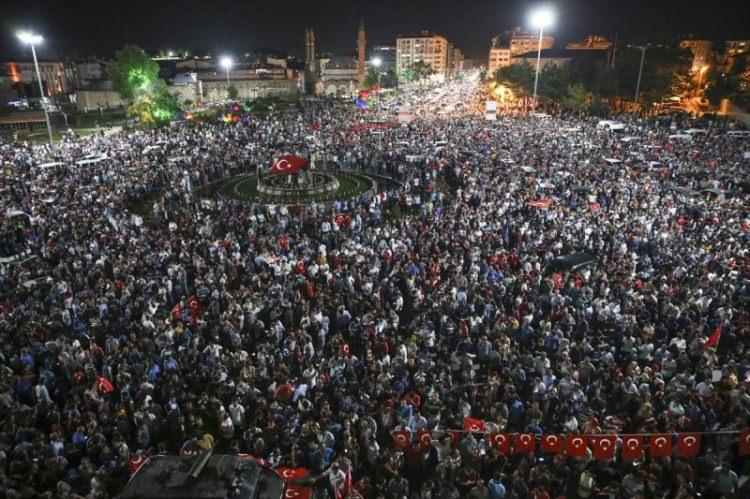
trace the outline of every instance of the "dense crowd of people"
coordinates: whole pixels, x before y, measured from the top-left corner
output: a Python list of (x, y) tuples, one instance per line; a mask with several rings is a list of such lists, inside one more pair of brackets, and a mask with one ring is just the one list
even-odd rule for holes
[[(218, 453), (252, 454), (275, 466), (303, 467), (319, 478), (320, 492), (365, 498), (656, 497), (733, 496), (749, 461), (737, 453), (736, 435), (706, 434), (698, 457), (649, 458), (632, 462), (532, 453), (497, 455), (485, 433), (458, 433), (466, 416), (483, 420), (487, 431), (577, 434), (746, 430), (750, 414), (750, 274), (747, 139), (730, 137), (718, 124), (678, 123), (678, 128), (700, 128), (687, 139), (664, 121), (620, 117), (627, 129), (619, 135), (598, 126), (597, 118), (560, 115), (555, 117), (501, 116), (493, 122), (474, 112), (484, 100), (482, 85), (468, 80), (408, 91), (367, 111), (334, 99), (306, 100), (300, 113), (271, 113), (235, 123), (181, 123), (165, 128), (68, 139), (54, 148), (26, 143), (3, 143), (0, 253), (0, 491), (4, 497), (110, 497), (128, 481), (131, 457), (212, 449)], [(195, 190), (213, 181), (268, 168), (273, 158), (288, 152), (311, 158), (311, 167), (367, 170), (399, 180), (398, 189), (326, 205), (266, 206), (202, 195)], [(580, 270), (552, 269), (553, 259), (572, 253), (589, 253), (596, 261)], [(428, 446), (413, 439), (405, 449), (394, 448), (393, 431), (432, 430)], [(396, 111), (408, 105), (414, 121), (396, 124)], [(390, 128), (357, 125), (389, 122)], [(718, 328), (719, 342), (708, 341)]]

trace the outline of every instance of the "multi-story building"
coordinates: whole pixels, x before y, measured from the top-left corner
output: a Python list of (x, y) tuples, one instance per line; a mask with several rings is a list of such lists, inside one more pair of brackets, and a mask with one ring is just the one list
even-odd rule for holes
[[(520, 27), (516, 27), (501, 34), (493, 38), (491, 42), (488, 64), (488, 71), (493, 74), (497, 69), (511, 64), (511, 58), (515, 55), (538, 49), (539, 43), (539, 36), (534, 34), (523, 32)], [(549, 49), (553, 47), (554, 37), (547, 35), (542, 37), (542, 49)]]
[[(573, 59), (581, 59), (588, 58), (599, 59), (606, 58), (606, 51), (595, 49), (584, 50), (580, 49), (543, 49), (539, 55), (540, 71), (547, 65), (552, 64), (562, 67)], [(537, 57), (537, 50), (533, 50), (525, 53), (514, 55), (511, 59), (511, 64), (517, 64), (525, 62), (529, 64), (533, 67), (536, 65)]]
[(452, 49), (452, 45), (444, 36), (437, 34), (432, 34), (427, 31), (422, 31), (419, 35), (399, 36), (397, 39), (397, 56), (396, 69), (399, 74), (415, 63), (422, 62), (432, 69), (434, 73), (445, 77), (449, 76), (452, 70), (451, 65), (453, 57)]
[(377, 58), (381, 61), (380, 70), (383, 71), (395, 71), (397, 66), (397, 47), (394, 45), (377, 45), (373, 47), (370, 60)]
[(609, 40), (602, 36), (598, 35), (589, 35), (584, 42), (573, 42), (568, 44), (565, 48), (572, 50), (608, 50), (612, 49), (613, 45)]
[[(45, 96), (55, 98), (66, 96), (74, 92), (76, 79), (73, 65), (67, 64), (62, 61), (53, 61), (39, 60), (38, 64)], [(2, 76), (10, 81), (13, 89), (22, 97), (40, 98), (39, 89), (33, 60), (15, 60), (2, 62)]]
[(725, 43), (725, 52), (728, 57), (735, 57), (743, 55), (750, 53), (750, 40), (727, 40)]
[(458, 47), (453, 47), (452, 54), (450, 66), (452, 74), (454, 74), (464, 70), (464, 56), (462, 52)]

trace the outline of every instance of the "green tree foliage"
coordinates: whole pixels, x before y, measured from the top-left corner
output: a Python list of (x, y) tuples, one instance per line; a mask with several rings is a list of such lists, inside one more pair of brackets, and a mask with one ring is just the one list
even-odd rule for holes
[(720, 106), (722, 101), (725, 99), (736, 102), (741, 99), (741, 79), (739, 75), (730, 73), (712, 73), (709, 77), (706, 86), (704, 96), (712, 106), (716, 109)]
[(133, 101), (141, 93), (148, 90), (158, 79), (159, 66), (140, 47), (129, 45), (115, 53), (115, 57), (108, 62), (107, 70), (115, 90), (125, 99)]
[(589, 109), (593, 98), (590, 92), (587, 91), (582, 83), (575, 83), (567, 86), (567, 94), (562, 101), (564, 106), (569, 109), (580, 113)]
[(399, 74), (399, 81), (408, 83), (409, 82), (417, 81), (433, 74), (433, 71), (431, 67), (422, 61), (417, 61), (419, 62), (412, 63)]
[[(647, 49), (643, 70), (639, 100), (647, 107), (681, 91), (689, 80), (692, 60), (689, 51), (679, 49), (674, 46), (655, 46)], [(632, 49), (620, 50), (616, 68), (620, 95), (624, 100), (633, 100), (636, 88), (641, 58), (641, 50)]]
[(496, 73), (496, 81), (501, 84), (511, 88), (516, 95), (531, 95), (533, 91), (534, 74), (535, 74), (534, 68), (528, 62), (524, 61), (522, 63), (509, 65), (498, 69)]
[(158, 77), (159, 67), (140, 47), (128, 45), (116, 53), (114, 58), (108, 62), (107, 68), (115, 90), (125, 99), (131, 103), (128, 109), (129, 115), (138, 117), (142, 123), (158, 125), (168, 123), (180, 108), (178, 100), (175, 96), (169, 93), (165, 82)]
[[(365, 77), (365, 81), (364, 83), (365, 87), (375, 87), (378, 83), (378, 74), (380, 70), (376, 68), (369, 68), (366, 73)], [(382, 81), (382, 75), (381, 78)]]
[(563, 100), (567, 95), (568, 80), (565, 73), (556, 64), (547, 64), (540, 70), (538, 85), (538, 97), (543, 100), (547, 100), (559, 102)]
[(237, 98), (238, 94), (239, 93), (237, 88), (232, 85), (230, 85), (227, 89), (227, 95), (230, 100), (233, 100)]

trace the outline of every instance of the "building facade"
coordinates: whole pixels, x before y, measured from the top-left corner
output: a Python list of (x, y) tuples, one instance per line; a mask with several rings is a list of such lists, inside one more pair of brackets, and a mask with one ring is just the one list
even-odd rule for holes
[[(493, 74), (498, 68), (507, 66), (511, 64), (511, 58), (516, 55), (538, 49), (539, 43), (539, 36), (521, 31), (521, 27), (516, 27), (492, 38), (488, 61), (488, 71)], [(554, 42), (554, 37), (547, 35), (542, 37), (542, 49), (552, 49)]]
[(715, 59), (715, 54), (712, 49), (713, 45), (712, 41), (704, 40), (687, 39), (679, 41), (679, 46), (681, 49), (688, 50), (692, 53), (693, 58), (692, 63), (692, 69), (694, 72), (699, 71), (703, 67), (708, 65)]
[[(76, 83), (74, 66), (61, 61), (49, 61), (39, 60), (38, 64), (45, 96), (49, 98), (58, 98), (67, 97), (75, 91)], [(39, 98), (39, 87), (33, 60), (26, 61), (8, 61), (2, 62), (2, 76), (10, 81), (12, 87), (21, 97), (32, 98)]]
[(451, 64), (453, 59), (453, 46), (444, 36), (423, 31), (419, 35), (409, 36), (398, 36), (397, 41), (396, 71), (401, 73), (414, 63), (422, 62), (432, 69), (435, 74), (442, 75), (448, 77), (452, 70)]
[(573, 50), (602, 50), (607, 51), (612, 49), (613, 45), (607, 38), (599, 35), (589, 35), (584, 42), (575, 42), (569, 43), (566, 47), (566, 49)]
[(397, 65), (397, 49), (395, 45), (377, 45), (372, 48), (371, 55), (371, 59), (379, 58), (381, 61), (380, 71), (396, 71)]

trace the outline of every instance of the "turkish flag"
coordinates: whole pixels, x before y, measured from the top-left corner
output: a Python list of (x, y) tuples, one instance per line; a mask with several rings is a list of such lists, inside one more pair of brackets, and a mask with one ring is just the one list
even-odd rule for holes
[(719, 342), (723, 326), (723, 321), (715, 329), (710, 337), (700, 348), (704, 351), (710, 347), (717, 344)]
[(289, 483), (297, 480), (301, 478), (309, 476), (309, 472), (304, 468), (299, 467), (297, 468), (284, 467), (280, 467), (275, 469), (279, 475), (284, 483)]
[(277, 159), (267, 173), (276, 174), (293, 174), (298, 172), (308, 163), (307, 159), (294, 155), (284, 155)]
[(484, 421), (476, 418), (464, 417), (464, 429), (468, 432), (480, 432), (484, 431)]
[(671, 442), (672, 436), (669, 434), (655, 434), (650, 436), (649, 441), (649, 455), (652, 457), (669, 457), (671, 454)]
[(191, 296), (187, 301), (187, 305), (189, 310), (190, 310), (191, 315), (193, 315), (197, 316), (200, 314), (201, 310), (200, 304), (195, 296)]
[(411, 432), (408, 430), (393, 430), (391, 433), (394, 440), (394, 444), (395, 448), (398, 452), (403, 452), (406, 448), (411, 439)]
[(490, 443), (493, 447), (497, 447), (497, 454), (501, 455), (505, 455), (509, 453), (510, 449), (510, 439), (508, 434), (498, 433), (491, 433), (490, 438)]
[(597, 436), (592, 438), (594, 457), (598, 460), (609, 460), (615, 458), (616, 440), (616, 436)]
[(567, 435), (566, 438), (566, 450), (568, 455), (572, 457), (585, 457), (587, 454), (587, 435)]
[(678, 436), (677, 451), (677, 455), (682, 457), (685, 456), (696, 456), (700, 450), (701, 440), (701, 434), (682, 434)]
[(549, 453), (558, 453), (562, 452), (563, 448), (563, 438), (558, 435), (544, 435), (541, 439), (541, 448), (542, 452)]
[(99, 389), (107, 393), (110, 393), (114, 391), (114, 388), (112, 384), (109, 379), (103, 377), (97, 376), (95, 376), (95, 379), (98, 385)]
[(745, 430), (740, 432), (739, 443), (739, 455), (744, 456), (750, 454), (750, 430)]
[(528, 205), (537, 208), (548, 208), (552, 205), (552, 200), (550, 199), (545, 198), (545, 199), (536, 200), (528, 202)]
[(170, 312), (170, 316), (173, 318), (181, 318), (183, 312), (181, 307), (179, 303), (172, 308)]
[(308, 487), (304, 487), (296, 485), (287, 485), (283, 497), (286, 499), (311, 499), (311, 489)]
[(432, 445), (431, 431), (427, 430), (419, 430), (417, 433), (417, 441), (422, 451), (429, 449)]
[(526, 452), (533, 453), (535, 449), (535, 436), (531, 434), (515, 434), (513, 444), (515, 453), (519, 453)]
[(128, 465), (128, 470), (131, 475), (135, 473), (140, 467), (148, 461), (149, 456), (132, 455), (130, 459)]
[(643, 456), (643, 437), (635, 435), (627, 435), (622, 438), (622, 456), (624, 461), (633, 461), (641, 459)]

